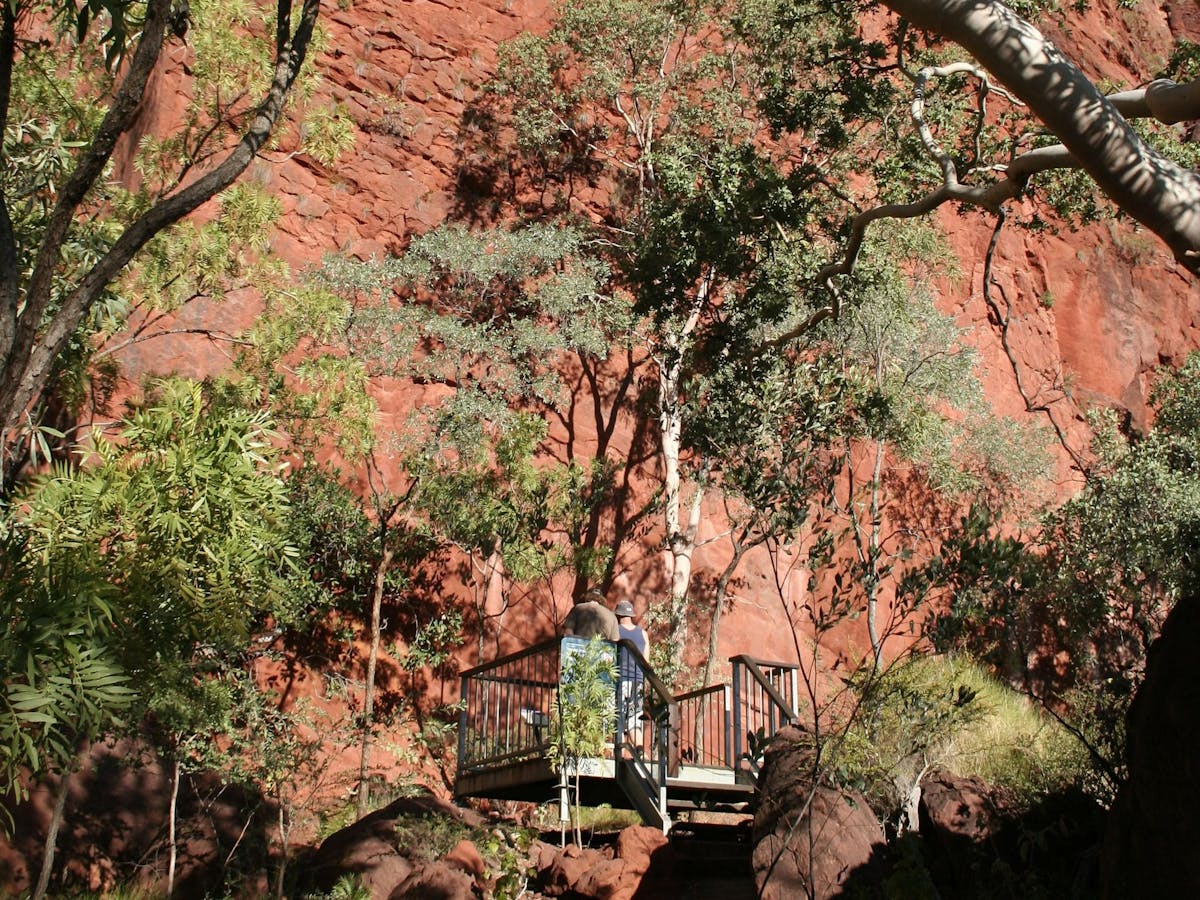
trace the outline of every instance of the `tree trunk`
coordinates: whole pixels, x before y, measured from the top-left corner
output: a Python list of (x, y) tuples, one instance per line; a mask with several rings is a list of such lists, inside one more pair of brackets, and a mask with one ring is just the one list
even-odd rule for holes
[[(125, 230), (85, 276), (63, 297), (59, 309), (47, 317), (54, 273), (58, 271), (62, 248), (81, 202), (103, 170), (118, 139), (127, 131), (140, 103), (146, 81), (157, 60), (172, 4), (158, 0), (148, 5), (142, 35), (133, 54), (127, 74), (93, 140), (59, 193), (50, 226), (36, 253), (34, 268), (20, 306), (16, 305), (17, 291), (0, 292), (0, 423), (0, 434), (10, 441), (25, 412), (47, 388), (57, 360), (101, 294), (148, 241), (233, 183), (246, 169), (273, 132), (308, 50), (320, 7), (319, 0), (304, 0), (294, 32), (287, 31), (293, 19), (291, 0), (279, 0), (273, 79), (242, 139), (215, 168), (149, 208)], [(15, 259), (11, 229), (0, 228), (0, 265)], [(17, 272), (0, 272), (0, 282), (8, 283)], [(0, 225), (9, 219), (5, 208)]]
[(180, 763), (177, 757), (173, 760), (168, 817), (168, 834), (169, 856), (166, 894), (168, 898), (172, 896), (176, 871), (177, 859), (177, 806), (180, 778)]
[(277, 821), (280, 838), (280, 857), (277, 869), (276, 888), (276, 900), (284, 900), (285, 893), (284, 889), (288, 857), (288, 830), (284, 794), (282, 790), (277, 793), (278, 816)]
[(682, 422), (682, 403), (679, 394), (681, 360), (677, 358), (673, 365), (661, 367), (659, 376), (660, 436), (663, 470), (664, 513), (667, 545), (671, 558), (669, 607), (668, 612), (668, 649), (673, 671), (681, 670), (687, 639), (685, 607), (687, 591), (690, 578), (691, 546), (681, 522), (682, 484), (680, 465)]
[(870, 490), (871, 494), (870, 511), (870, 531), (867, 537), (867, 544), (864, 565), (866, 569), (864, 582), (867, 599), (867, 617), (868, 631), (873, 653), (873, 668), (876, 673), (881, 669), (882, 643), (878, 630), (877, 615), (879, 577), (881, 515), (880, 510), (881, 487), (880, 482), (885, 447), (883, 441), (877, 441), (873, 472)]
[(703, 688), (713, 683), (714, 672), (719, 650), (719, 629), (722, 612), (730, 580), (737, 569), (748, 548), (744, 532), (741, 538), (732, 539), (733, 556), (719, 577), (716, 585), (714, 605), (710, 626), (707, 653), (699, 687)]
[(45, 842), (41, 869), (37, 883), (31, 896), (33, 900), (42, 900), (46, 895), (53, 868), (58, 835), (64, 815), (66, 802), (69, 792), (69, 779), (72, 770), (69, 769), (62, 774)]
[(385, 547), (375, 577), (370, 620), (370, 644), (366, 671), (359, 779), (357, 795), (357, 817), (362, 818), (368, 811), (370, 789), (368, 777), (370, 756), (373, 734), (373, 712), (376, 672), (381, 636), (381, 609), (386, 577), (393, 558), (393, 549)]
[[(719, 577), (716, 585), (713, 611), (710, 623), (707, 652), (699, 687), (704, 688), (712, 684), (719, 651), (719, 628), (729, 583), (747, 550), (747, 546), (744, 542), (745, 532), (740, 538), (732, 536), (733, 556)], [(707, 704), (712, 701), (708, 695), (701, 699), (700, 707), (696, 716), (693, 736), (696, 747), (704, 747), (705, 725), (707, 718)]]
[(659, 421), (661, 450), (663, 463), (663, 487), (666, 542), (671, 555), (670, 592), (668, 615), (669, 658), (673, 672), (668, 674), (671, 678), (684, 667), (687, 639), (686, 603), (703, 491), (703, 478), (697, 479), (686, 526), (682, 524), (682, 478), (680, 470), (684, 403), (682, 393), (684, 375), (694, 332), (707, 301), (715, 275), (708, 271), (700, 281), (687, 318), (675, 332), (666, 334), (663, 339), (663, 352), (657, 361), (659, 372)]
[(580, 807), (581, 801), (580, 787), (581, 781), (581, 767), (578, 759), (576, 760), (575, 781), (575, 791), (574, 802), (572, 806), (573, 810), (574, 826), (576, 845), (582, 848), (581, 823)]

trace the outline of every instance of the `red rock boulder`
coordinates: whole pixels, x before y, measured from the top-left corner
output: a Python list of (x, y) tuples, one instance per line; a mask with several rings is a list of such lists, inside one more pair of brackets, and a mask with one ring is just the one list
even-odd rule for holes
[[(397, 840), (397, 820), (408, 817), (439, 816), (472, 827), (481, 827), (484, 821), (474, 812), (456, 807), (428, 793), (416, 796), (401, 798), (328, 837), (321, 845), (304, 874), (303, 881), (317, 890), (327, 891), (344, 875), (353, 874), (370, 890), (373, 897), (408, 896), (442, 896), (434, 893), (413, 893), (418, 884), (460, 884), (462, 875), (468, 883), (474, 883), (476, 870), (482, 872), (482, 863), (476, 848), (465, 849), (462, 842), (431, 870), (432, 863), (422, 857), (422, 848), (400, 847)], [(403, 885), (408, 894), (395, 894)]]
[(790, 900), (799, 896), (817, 899), (838, 897), (852, 877), (857, 886), (873, 879), (872, 872), (885, 845), (885, 835), (875, 815), (861, 794), (812, 784), (812, 747), (797, 728), (788, 726), (778, 733), (767, 750), (759, 784), (759, 805), (754, 822), (752, 863), (758, 896), (764, 900)]
[(1200, 856), (1195, 852), (1200, 839), (1200, 669), (1195, 652), (1200, 636), (1200, 597), (1181, 597), (1150, 650), (1146, 677), (1139, 689), (1128, 715), (1127, 753), (1128, 777), (1111, 811), (1103, 852), (1104, 898), (1200, 897)]

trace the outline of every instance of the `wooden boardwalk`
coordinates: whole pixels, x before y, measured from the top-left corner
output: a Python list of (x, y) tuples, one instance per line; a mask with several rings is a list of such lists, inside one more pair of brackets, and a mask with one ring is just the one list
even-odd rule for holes
[[(684, 809), (744, 810), (753, 804), (762, 746), (781, 727), (796, 718), (797, 667), (741, 655), (730, 658), (732, 681), (673, 696), (633, 645), (622, 640), (613, 651), (628, 656), (642, 673), (645, 698), (641, 716), (646, 735), (637, 747), (620, 726), (601, 756), (578, 760), (579, 803), (637, 810), (645, 823), (669, 831), (672, 813)], [(564, 663), (588, 643), (576, 637), (547, 641), (463, 672), (455, 796), (566, 803), (568, 785), (575, 787), (575, 766), (569, 766), (567, 780), (554, 771), (546, 755)], [(618, 681), (612, 687), (618, 724), (627, 721), (629, 711)]]

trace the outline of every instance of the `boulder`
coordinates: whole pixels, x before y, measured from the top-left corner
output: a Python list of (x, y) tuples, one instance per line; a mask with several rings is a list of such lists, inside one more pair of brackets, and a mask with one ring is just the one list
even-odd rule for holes
[(475, 879), (482, 879), (486, 873), (486, 865), (477, 847), (472, 841), (463, 838), (442, 860), (450, 867), (465, 873)]
[(621, 859), (605, 859), (587, 869), (573, 887), (574, 893), (580, 897), (589, 900), (631, 900), (640, 885), (640, 876), (636, 873), (629, 871)]
[[(430, 793), (424, 793), (411, 797), (403, 797), (329, 836), (321, 845), (301, 879), (303, 884), (317, 890), (327, 891), (345, 874), (354, 874), (371, 892), (373, 897), (389, 897), (403, 885), (409, 884), (417, 869), (426, 869), (425, 860), (411, 858), (396, 842), (396, 820), (402, 817), (437, 815), (449, 817), (472, 827), (480, 827), (484, 821), (476, 813), (456, 807)], [(464, 849), (461, 842), (450, 854), (446, 868), (466, 876), (469, 881), (474, 881), (474, 869), (483, 870), (477, 849)]]
[(1098, 892), (1096, 858), (1105, 813), (1095, 800), (1074, 787), (1040, 796), (1033, 805), (1026, 805), (1010, 792), (973, 777), (959, 776), (937, 769), (922, 780), (922, 797), (919, 809), (920, 837), (928, 872), (943, 897), (1015, 896), (1035, 883), (1045, 896), (1095, 897)]
[(781, 730), (768, 747), (759, 781), (759, 803), (754, 822), (752, 864), (758, 896), (764, 900), (788, 900), (797, 896), (818, 899), (838, 897), (852, 876), (857, 886), (869, 883), (878, 858), (885, 845), (884, 832), (862, 794), (812, 784), (812, 743), (793, 725)]
[(674, 853), (667, 838), (658, 829), (644, 826), (631, 826), (621, 832), (613, 845), (602, 849), (581, 848), (571, 843), (560, 850), (538, 842), (530, 849), (530, 859), (538, 874), (540, 889), (547, 897), (563, 896), (584, 900), (646, 900), (681, 896), (676, 877)]
[(648, 872), (656, 855), (669, 850), (670, 845), (668, 839), (659, 829), (647, 826), (629, 826), (618, 835), (616, 846), (616, 857), (623, 861), (627, 870), (635, 873), (640, 877)]
[[(396, 888), (386, 895), (389, 900), (477, 900), (478, 895), (475, 890), (475, 881), (470, 875), (442, 860), (420, 864)], [(379, 896), (373, 889), (372, 896)]]
[(542, 890), (548, 896), (562, 896), (576, 893), (576, 888), (590, 869), (608, 860), (599, 850), (579, 848), (575, 845), (567, 845), (556, 857), (544, 874), (542, 881)]
[(960, 837), (975, 842), (988, 838), (993, 833), (998, 808), (993, 790), (979, 777), (963, 777), (941, 770), (936, 770), (923, 777), (919, 812), (922, 834), (928, 837)]
[(1111, 809), (1102, 858), (1103, 897), (1112, 898), (1200, 897), (1200, 857), (1194, 851), (1200, 839), (1200, 696), (1200, 669), (1195, 652), (1200, 635), (1200, 598), (1184, 596), (1174, 607), (1149, 653), (1146, 676), (1129, 711), (1127, 731), (1128, 778)]
[(1004, 822), (1004, 805), (993, 789), (978, 777), (963, 777), (941, 770), (933, 770), (922, 779), (919, 809), (919, 832), (925, 843), (931, 872), (938, 885), (950, 896), (968, 896), (980, 877), (993, 863), (995, 854), (990, 843)]

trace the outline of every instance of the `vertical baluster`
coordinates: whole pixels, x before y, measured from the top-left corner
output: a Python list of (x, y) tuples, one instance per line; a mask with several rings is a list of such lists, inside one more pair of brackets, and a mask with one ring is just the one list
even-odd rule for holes
[[(529, 696), (532, 678), (531, 669), (536, 659), (531, 655), (524, 660), (522, 668), (524, 681), (519, 693), (518, 715), (521, 715), (520, 710), (531, 708)], [(527, 749), (533, 745), (532, 718), (531, 714), (530, 722), (526, 723), (522, 732), (521, 745), (522, 750)]]
[(467, 709), (468, 678), (460, 677), (460, 698), (459, 725), (457, 739), (457, 769), (460, 775), (463, 769), (466, 753), (466, 737), (468, 716)]
[(499, 756), (501, 745), (501, 718), (502, 720), (504, 673), (508, 667), (504, 666), (498, 671), (494, 682), (495, 700), (493, 707), (494, 711), (494, 717), (491, 730), (493, 737), (493, 756)]
[(741, 712), (742, 702), (741, 663), (735, 660), (732, 667), (732, 683), (733, 702), (731, 730), (732, 739), (730, 764), (735, 770), (740, 766), (742, 734), (742, 716)]
[(723, 686), (723, 720), (724, 748), (723, 746), (725, 764), (731, 769), (735, 768), (733, 753), (732, 730), (733, 726), (731, 714), (731, 698), (732, 692), (730, 686)]

